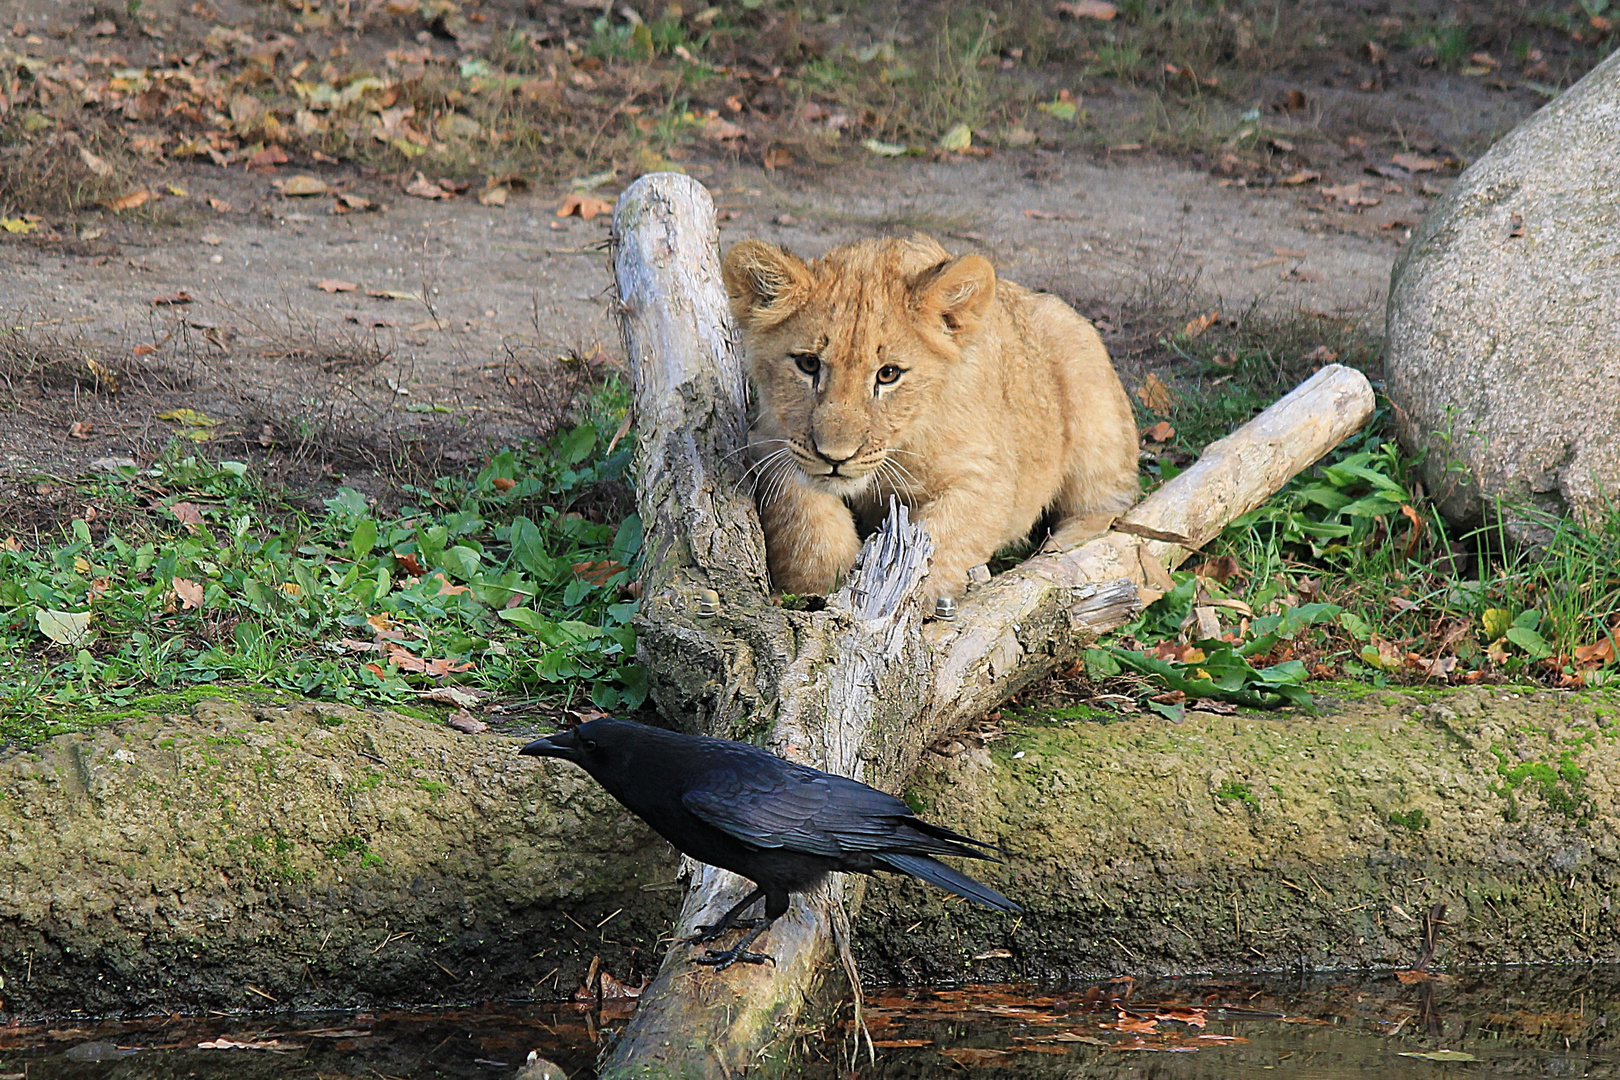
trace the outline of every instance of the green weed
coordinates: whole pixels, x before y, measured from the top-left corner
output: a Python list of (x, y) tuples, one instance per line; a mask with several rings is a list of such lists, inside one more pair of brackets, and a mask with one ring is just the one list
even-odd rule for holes
[(622, 391), (611, 385), (587, 411), (592, 418), (548, 444), (499, 452), (474, 477), (442, 478), (427, 488), (407, 489), (408, 504), (387, 515), (355, 490), (341, 489), (313, 515), (282, 493), (265, 489), (243, 463), (207, 461), (175, 448), (150, 468), (75, 482), (81, 494), (125, 508), (129, 527), (97, 529), (80, 517), (60, 536), (0, 543), (0, 703), (7, 711), (6, 736), (32, 739), (55, 732), (70, 710), (125, 707), (149, 693), (217, 683), (258, 686), (342, 701), (409, 702), (422, 690), (454, 682), (504, 695), (585, 693), (604, 710), (638, 706), (645, 696), (645, 677), (633, 661), (635, 600), (627, 591), (640, 545), (640, 520), (618, 510), (629, 449), (607, 447), (625, 408)]

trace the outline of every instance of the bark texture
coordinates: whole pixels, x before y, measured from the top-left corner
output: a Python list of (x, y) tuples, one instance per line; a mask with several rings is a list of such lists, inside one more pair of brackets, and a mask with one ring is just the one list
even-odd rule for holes
[[(670, 718), (707, 733), (758, 740), (785, 757), (897, 790), (935, 739), (1078, 655), (1080, 649), (1139, 610), (1138, 589), (1167, 582), (1167, 568), (1363, 423), (1372, 409), (1372, 391), (1360, 373), (1336, 366), (1325, 369), (1254, 423), (1211, 448), (1194, 481), (1170, 484), (1129, 514), (1122, 527), (1072, 550), (1037, 557), (966, 596), (953, 623), (925, 622), (909, 595), (926, 570), (929, 541), (898, 506), (866, 546), (849, 581), (818, 612), (786, 611), (769, 601), (762, 533), (738, 463), (746, 426), (741, 357), (721, 286), (713, 205), (702, 185), (681, 175), (652, 173), (625, 190), (616, 213), (617, 261), (627, 351), (635, 371), (636, 413), (643, 435), (637, 487), (648, 534), (638, 645), (658, 703)], [(722, 1077), (747, 1066), (782, 1066), (797, 1017), (828, 971), (844, 903), (859, 899), (836, 876), (821, 890), (801, 897), (761, 944), (778, 962), (714, 972), (691, 965), (686, 947), (673, 947), (632, 1023), (604, 1066), (603, 1077)], [(748, 887), (734, 874), (696, 867), (675, 932), (679, 940), (735, 902)]]

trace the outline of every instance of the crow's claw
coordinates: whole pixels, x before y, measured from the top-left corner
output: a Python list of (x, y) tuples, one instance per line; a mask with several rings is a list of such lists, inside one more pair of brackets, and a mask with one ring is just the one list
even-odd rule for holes
[(708, 925), (699, 925), (696, 929), (700, 932), (684, 940), (688, 945), (706, 944), (716, 940), (732, 929), (739, 929), (750, 930), (763, 925), (764, 919), (740, 919), (729, 924), (723, 923)]
[(738, 962), (757, 964), (770, 963), (775, 966), (774, 957), (766, 954), (744, 951), (740, 947), (727, 950), (706, 950), (706, 956), (697, 958), (693, 962), (697, 964), (714, 967), (716, 971), (721, 971)]

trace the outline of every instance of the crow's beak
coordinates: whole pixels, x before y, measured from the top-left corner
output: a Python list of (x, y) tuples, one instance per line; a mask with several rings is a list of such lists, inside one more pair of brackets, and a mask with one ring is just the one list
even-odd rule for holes
[(519, 753), (527, 756), (566, 758), (574, 748), (572, 735), (568, 732), (562, 732), (548, 738), (537, 739), (520, 748)]

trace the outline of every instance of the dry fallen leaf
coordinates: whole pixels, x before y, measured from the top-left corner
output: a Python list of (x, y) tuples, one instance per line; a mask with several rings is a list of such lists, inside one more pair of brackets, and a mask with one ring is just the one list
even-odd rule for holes
[(359, 290), (359, 285), (355, 283), (332, 279), (324, 279), (316, 283), (315, 287), (330, 294), (342, 292), (352, 292)]
[(709, 118), (702, 126), (701, 133), (705, 138), (718, 142), (726, 142), (746, 139), (748, 134), (746, 129), (735, 123), (717, 116)]
[(151, 306), (179, 306), (193, 303), (193, 298), (182, 289), (170, 295), (154, 297), (151, 301)]
[(84, 148), (80, 146), (79, 153), (81, 160), (94, 175), (104, 178), (111, 177), (115, 170), (106, 160)]
[(1279, 183), (1283, 185), (1292, 186), (1302, 185), (1320, 180), (1320, 173), (1312, 170), (1301, 170), (1281, 179)]
[(1195, 318), (1186, 323), (1183, 330), (1184, 336), (1190, 339), (1198, 337), (1219, 320), (1221, 313), (1217, 310)]
[(404, 190), (406, 194), (421, 198), (433, 200), (439, 200), (450, 198), (451, 194), (438, 184), (427, 179), (423, 173), (417, 172), (414, 179), (407, 184)]
[(172, 584), (176, 594), (182, 602), (183, 610), (190, 610), (202, 607), (204, 602), (204, 589), (200, 583), (181, 577), (173, 577)]
[(447, 719), (447, 724), (458, 731), (469, 734), (477, 734), (488, 730), (488, 724), (479, 719), (464, 708), (460, 708)]
[(1065, 0), (1054, 5), (1054, 10), (1057, 14), (1075, 19), (1091, 19), (1108, 22), (1116, 17), (1118, 11), (1114, 4), (1101, 0)]
[(1356, 207), (1367, 207), (1381, 205), (1382, 199), (1373, 196), (1365, 195), (1361, 182), (1354, 182), (1336, 186), (1324, 186), (1319, 189), (1323, 196), (1343, 203), (1347, 206)]
[(203, 524), (204, 520), (199, 508), (193, 503), (183, 501), (175, 503), (169, 507), (170, 511), (180, 522), (188, 527), (191, 531), (196, 532)]
[(588, 195), (572, 192), (564, 198), (563, 202), (556, 212), (556, 217), (561, 218), (576, 214), (584, 220), (590, 220), (599, 215), (611, 215), (614, 208), (612, 203)]
[(105, 204), (108, 209), (116, 213), (140, 207), (152, 199), (154, 195), (150, 190), (139, 189), (130, 192), (120, 197), (110, 200)]
[(1161, 420), (1147, 429), (1142, 434), (1143, 438), (1151, 442), (1164, 443), (1175, 436), (1177, 430), (1167, 421)]
[(1574, 650), (1573, 657), (1577, 666), (1588, 667), (1606, 665), (1615, 661), (1616, 655), (1612, 639), (1607, 637), (1593, 644), (1578, 647)]
[(273, 144), (250, 155), (247, 162), (249, 168), (269, 168), (283, 164), (289, 160), (286, 152), (279, 146)]
[(211, 197), (208, 200), (209, 206), (218, 213), (227, 213), (233, 210), (232, 204), (225, 200)]
[(1175, 398), (1169, 389), (1155, 373), (1149, 372), (1135, 393), (1143, 406), (1156, 413), (1167, 414), (1174, 408)]
[(324, 195), (329, 191), (329, 185), (315, 177), (301, 174), (282, 180), (272, 181), (272, 186), (285, 197), (308, 197)]
[(497, 186), (486, 189), (479, 194), (478, 200), (482, 205), (490, 207), (504, 207), (508, 199), (509, 189), (503, 186)]
[(68, 433), (69, 437), (83, 440), (91, 437), (90, 433), (93, 426), (90, 422), (79, 421), (71, 424)]
[(1391, 162), (1401, 168), (1413, 173), (1438, 170), (1443, 164), (1440, 160), (1433, 158), (1411, 153), (1399, 153), (1392, 156)]
[(337, 192), (335, 196), (332, 212), (338, 214), (372, 209), (375, 205), (372, 201), (359, 195), (345, 192)]

